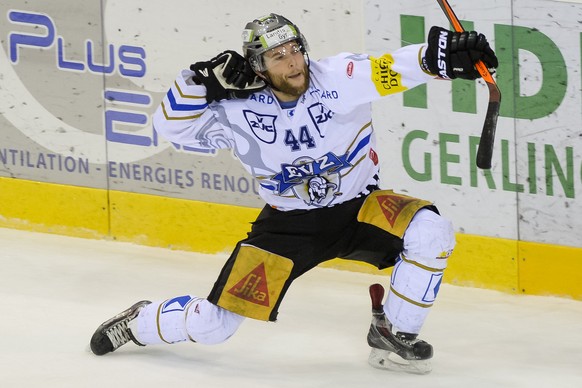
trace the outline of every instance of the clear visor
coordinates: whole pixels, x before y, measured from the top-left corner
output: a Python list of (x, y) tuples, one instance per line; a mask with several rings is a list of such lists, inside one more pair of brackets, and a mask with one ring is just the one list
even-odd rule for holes
[(297, 59), (300, 57), (303, 57), (304, 48), (299, 42), (295, 41), (291, 41), (291, 42), (278, 46), (268, 50), (263, 53), (263, 61), (266, 69), (276, 67), (287, 62), (292, 58)]

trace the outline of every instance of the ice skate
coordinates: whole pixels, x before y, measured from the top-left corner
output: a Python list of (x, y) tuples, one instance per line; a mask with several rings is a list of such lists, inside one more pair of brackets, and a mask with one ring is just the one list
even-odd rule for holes
[(433, 350), (431, 345), (424, 341), (418, 339), (416, 334), (398, 332), (393, 334), (392, 325), (388, 320), (385, 314), (381, 303), (384, 293), (384, 289), (380, 284), (375, 284), (370, 287), (370, 293), (372, 300), (373, 310), (372, 308), (373, 316), (367, 338), (369, 346), (372, 347), (368, 362), (371, 365), (376, 368), (419, 374), (424, 374), (429, 373), (432, 369), (429, 359), (433, 357)]
[(141, 301), (136, 303), (127, 309), (101, 324), (97, 329), (91, 338), (90, 345), (92, 352), (96, 355), (102, 355), (114, 351), (131, 340), (136, 344), (140, 346), (145, 346), (137, 341), (131, 332), (128, 328), (128, 323), (132, 320), (136, 318), (140, 310), (145, 306), (151, 303), (150, 301)]

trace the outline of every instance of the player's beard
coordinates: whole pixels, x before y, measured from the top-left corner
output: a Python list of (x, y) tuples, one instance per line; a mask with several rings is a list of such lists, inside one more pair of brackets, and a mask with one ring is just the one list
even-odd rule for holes
[(266, 74), (271, 84), (274, 89), (281, 92), (293, 97), (298, 98), (307, 91), (310, 83), (308, 66), (304, 66), (301, 72), (303, 76), (303, 82), (297, 86), (292, 84), (282, 76), (275, 76), (267, 71)]

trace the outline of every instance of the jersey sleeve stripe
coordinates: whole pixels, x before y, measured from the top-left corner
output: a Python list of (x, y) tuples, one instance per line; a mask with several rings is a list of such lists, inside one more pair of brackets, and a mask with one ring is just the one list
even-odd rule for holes
[[(362, 149), (370, 143), (373, 130), (371, 120), (360, 129), (354, 139), (348, 147), (346, 151), (347, 156), (346, 160), (349, 164), (355, 158)], [(351, 152), (350, 150), (355, 145), (355, 147)]]
[(366, 157), (366, 155), (362, 155), (359, 160), (355, 163), (354, 163), (352, 167), (344, 173), (341, 173), (341, 176), (344, 177), (348, 175), (355, 169), (357, 165), (363, 161)]
[(198, 118), (203, 115), (201, 114), (203, 113), (187, 116), (177, 116), (179, 117), (174, 116), (170, 116), (168, 113), (164, 102), (162, 100), (161, 107), (166, 120), (190, 120)]
[(170, 89), (167, 94), (168, 100), (173, 111), (193, 111), (207, 108), (208, 104), (206, 103), (199, 105), (182, 104), (177, 102), (171, 89)]
[(372, 125), (372, 122), (370, 121), (367, 123), (361, 128), (356, 136), (352, 142), (348, 147), (347, 149), (349, 152), (349, 149), (353, 146), (357, 139), (362, 133), (364, 130)]
[(360, 150), (368, 144), (370, 143), (371, 135), (372, 134), (369, 134), (360, 141), (354, 150), (350, 155), (347, 160), (348, 162), (352, 162), (350, 161), (353, 160)]
[(179, 85), (177, 81), (174, 81), (174, 86), (175, 84), (176, 89), (180, 95), (181, 98), (199, 99), (203, 99), (207, 98), (205, 96), (189, 95), (184, 94)]

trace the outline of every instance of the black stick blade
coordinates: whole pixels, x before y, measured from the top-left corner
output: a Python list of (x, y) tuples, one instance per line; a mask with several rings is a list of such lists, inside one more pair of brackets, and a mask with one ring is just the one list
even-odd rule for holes
[(501, 94), (496, 83), (487, 83), (489, 88), (490, 96), (488, 107), (486, 114), (478, 149), (476, 160), (477, 167), (481, 169), (490, 169), (492, 165), (492, 159), (497, 121), (499, 114), (501, 99)]

